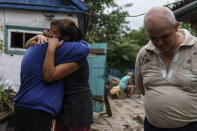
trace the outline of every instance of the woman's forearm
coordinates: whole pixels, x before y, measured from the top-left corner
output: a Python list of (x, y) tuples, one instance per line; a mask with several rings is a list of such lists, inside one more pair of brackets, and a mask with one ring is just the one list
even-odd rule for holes
[(43, 79), (44, 81), (50, 83), (48, 82), (52, 82), (58, 80), (59, 80), (71, 74), (79, 69), (79, 65), (75, 62), (63, 63), (55, 66), (54, 61), (55, 50), (53, 48), (52, 50), (48, 48), (47, 51), (46, 56), (44, 61), (43, 70)]
[(50, 38), (48, 42), (48, 46), (44, 62), (43, 67), (43, 80), (46, 82), (53, 82), (53, 81), (61, 79), (65, 77), (78, 70), (79, 69), (79, 65), (75, 62), (64, 63), (56, 65), (55, 64), (54, 60), (55, 54), (56, 49), (63, 43), (63, 41), (59, 42), (57, 38)]

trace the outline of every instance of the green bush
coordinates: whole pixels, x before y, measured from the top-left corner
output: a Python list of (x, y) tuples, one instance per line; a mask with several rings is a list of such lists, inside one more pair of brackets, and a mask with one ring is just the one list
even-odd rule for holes
[(13, 98), (16, 94), (16, 92), (15, 92), (11, 89), (10, 88), (6, 90), (4, 90), (5, 85), (4, 84), (0, 84), (0, 112), (5, 112), (14, 111), (14, 107)]

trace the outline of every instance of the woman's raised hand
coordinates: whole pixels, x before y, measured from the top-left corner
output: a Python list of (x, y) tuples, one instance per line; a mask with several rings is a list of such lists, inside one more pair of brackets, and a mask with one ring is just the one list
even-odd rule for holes
[(48, 41), (48, 48), (53, 49), (55, 49), (61, 46), (64, 41), (62, 39), (59, 43), (59, 39), (57, 38), (49, 38)]

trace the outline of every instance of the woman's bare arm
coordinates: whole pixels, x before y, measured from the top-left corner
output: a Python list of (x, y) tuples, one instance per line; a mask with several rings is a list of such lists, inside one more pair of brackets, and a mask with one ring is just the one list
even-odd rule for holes
[(76, 71), (79, 69), (79, 65), (75, 62), (66, 63), (57, 65), (58, 66), (55, 66), (54, 61), (55, 51), (58, 46), (62, 46), (61, 45), (63, 42), (64, 41), (60, 42), (59, 43), (58, 39), (54, 38), (52, 38), (48, 40), (48, 47), (44, 62), (43, 69), (43, 77), (44, 81), (48, 82), (52, 82), (56, 80), (58, 80), (66, 76), (67, 76)]

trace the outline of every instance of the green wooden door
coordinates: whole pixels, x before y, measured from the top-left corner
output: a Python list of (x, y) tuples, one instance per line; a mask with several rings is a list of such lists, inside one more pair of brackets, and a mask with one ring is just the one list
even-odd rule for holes
[(90, 50), (90, 55), (88, 56), (89, 70), (90, 73), (89, 78), (90, 89), (91, 89), (93, 96), (93, 109), (95, 112), (99, 112), (103, 110), (104, 102), (104, 95), (105, 77), (104, 78), (105, 71), (106, 61), (107, 45), (104, 43), (100, 43), (96, 44), (90, 44), (91, 52)]

